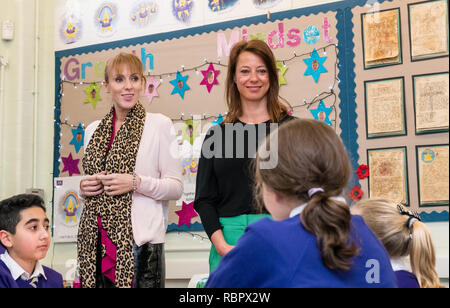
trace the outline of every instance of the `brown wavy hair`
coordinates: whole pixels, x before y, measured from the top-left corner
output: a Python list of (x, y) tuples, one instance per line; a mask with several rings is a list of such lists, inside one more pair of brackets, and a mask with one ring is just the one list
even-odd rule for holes
[[(328, 269), (343, 271), (349, 270), (352, 265), (351, 259), (358, 254), (359, 249), (350, 238), (351, 222), (351, 214), (348, 206), (342, 202), (336, 201), (330, 198), (341, 194), (345, 188), (350, 178), (352, 168), (345, 148), (341, 140), (331, 127), (319, 121), (308, 119), (294, 119), (283, 125), (273, 134), (278, 133), (278, 149), (270, 148), (269, 153), (278, 152), (278, 165), (272, 169), (263, 169), (259, 167), (263, 159), (258, 154), (256, 161), (256, 186), (257, 200), (261, 203), (261, 187), (263, 183), (278, 194), (290, 197), (296, 197), (299, 201), (308, 203), (300, 215), (300, 222), (308, 232), (316, 236), (323, 263)], [(309, 197), (308, 190), (321, 187), (324, 191)], [(274, 143), (266, 139), (266, 143), (260, 146), (268, 148)]]
[(228, 108), (228, 112), (224, 123), (232, 123), (238, 120), (239, 117), (242, 116), (242, 107), (240, 94), (234, 80), (238, 59), (240, 54), (245, 51), (250, 52), (260, 57), (263, 61), (268, 70), (270, 86), (267, 94), (267, 107), (270, 118), (272, 122), (277, 123), (287, 115), (290, 108), (291, 107), (287, 101), (279, 96), (279, 84), (278, 75), (275, 58), (269, 46), (262, 40), (254, 39), (256, 40), (244, 41), (240, 41), (234, 45), (230, 52), (226, 84), (226, 90), (225, 94)]

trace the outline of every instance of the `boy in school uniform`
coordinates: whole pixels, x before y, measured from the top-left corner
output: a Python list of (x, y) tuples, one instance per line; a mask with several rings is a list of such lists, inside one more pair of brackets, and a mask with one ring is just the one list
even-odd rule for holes
[(20, 194), (4, 200), (0, 202), (0, 242), (6, 250), (2, 254), (0, 251), (0, 288), (63, 288), (63, 280), (61, 274), (47, 267), (40, 264), (39, 261), (45, 257), (50, 244), (49, 220), (46, 216), (44, 202), (39, 196), (30, 194)]

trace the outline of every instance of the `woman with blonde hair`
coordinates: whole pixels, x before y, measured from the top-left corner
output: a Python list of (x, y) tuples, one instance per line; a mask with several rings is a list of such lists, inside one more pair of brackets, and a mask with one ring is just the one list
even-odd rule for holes
[[(384, 245), (391, 259), (391, 263), (395, 272), (397, 278), (398, 286), (402, 288), (438, 288), (443, 287), (440, 283), (437, 273), (435, 269), (436, 263), (435, 251), (431, 236), (429, 231), (425, 224), (421, 222), (419, 213), (407, 210), (401, 205), (397, 205), (387, 200), (379, 199), (369, 199), (360, 201), (352, 207), (352, 214), (361, 215), (366, 223), (373, 231)], [(412, 273), (408, 271), (407, 267), (402, 260), (409, 256)]]

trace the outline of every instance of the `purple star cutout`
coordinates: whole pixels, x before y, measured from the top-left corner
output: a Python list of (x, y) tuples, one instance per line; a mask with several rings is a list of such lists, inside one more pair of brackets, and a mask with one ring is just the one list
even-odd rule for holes
[(215, 70), (213, 65), (211, 62), (207, 70), (203, 70), (201, 71), (204, 77), (200, 85), (206, 85), (208, 92), (210, 92), (213, 86), (218, 84), (217, 77), (220, 72), (220, 70)]
[(64, 165), (65, 166), (61, 172), (69, 171), (69, 176), (71, 176), (74, 174), (81, 174), (78, 167), (78, 162), (79, 164), (80, 159), (75, 159), (75, 161), (72, 157), (72, 154), (70, 153), (68, 157), (62, 157), (62, 161)]
[(180, 225), (185, 224), (189, 227), (190, 227), (191, 219), (197, 216), (198, 216), (193, 207), (194, 203), (195, 202), (188, 203), (188, 204), (183, 201), (182, 204), (182, 209), (174, 212), (179, 216), (178, 226), (182, 226)]
[(157, 80), (152, 77), (150, 77), (147, 82), (145, 92), (145, 94), (148, 98), (150, 104), (152, 101), (153, 97), (159, 97), (157, 90), (160, 84), (160, 81)]

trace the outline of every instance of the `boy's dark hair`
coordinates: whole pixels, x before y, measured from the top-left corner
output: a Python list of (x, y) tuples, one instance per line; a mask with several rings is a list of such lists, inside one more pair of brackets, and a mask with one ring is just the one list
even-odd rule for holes
[(4, 200), (0, 202), (0, 230), (4, 230), (12, 234), (15, 234), (17, 225), (21, 218), (20, 212), (32, 207), (39, 207), (46, 211), (43, 200), (40, 196), (33, 194), (19, 194)]

